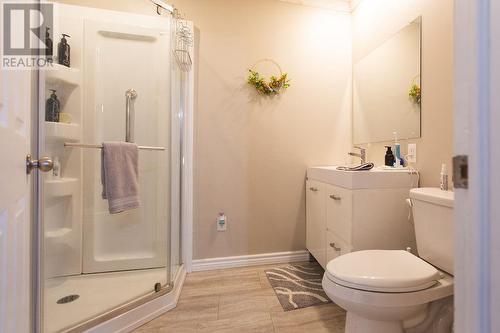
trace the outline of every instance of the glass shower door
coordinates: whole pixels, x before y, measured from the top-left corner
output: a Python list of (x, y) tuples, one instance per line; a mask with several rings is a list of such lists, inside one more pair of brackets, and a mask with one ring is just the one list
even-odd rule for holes
[[(168, 289), (170, 282), (172, 236), (170, 230), (171, 217), (179, 210), (180, 180), (175, 180), (180, 157), (178, 149), (171, 149), (179, 139), (178, 122), (171, 109), (170, 17), (149, 16), (77, 6), (58, 4), (53, 32), (55, 37), (67, 33), (71, 49), (71, 66), (54, 64), (54, 69), (42, 73), (41, 91), (47, 107), (41, 108), (40, 139), (40, 152), (54, 159), (56, 167), (54, 173), (40, 174), (43, 189), (42, 282), (42, 324), (44, 332), (58, 332), (84, 324), (97, 323), (101, 316), (139, 298), (150, 296), (159, 291)], [(139, 196), (141, 204), (139, 208), (116, 214), (109, 214), (107, 201), (102, 198), (101, 169), (101, 144), (107, 141), (126, 141), (128, 127), (131, 134), (128, 139), (148, 149), (139, 149)], [(44, 115), (57, 104), (59, 109), (57, 118)], [(137, 95), (134, 100), (127, 100), (126, 93), (133, 88)]]

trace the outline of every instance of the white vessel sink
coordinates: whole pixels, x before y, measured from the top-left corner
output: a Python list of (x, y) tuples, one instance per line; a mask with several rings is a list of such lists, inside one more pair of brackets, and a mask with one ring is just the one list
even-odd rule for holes
[(408, 168), (388, 169), (384, 167), (376, 167), (369, 171), (351, 171), (337, 170), (337, 166), (321, 166), (319, 167), (312, 167), (307, 169), (307, 178), (349, 189), (372, 189), (397, 188), (418, 187), (418, 176)]

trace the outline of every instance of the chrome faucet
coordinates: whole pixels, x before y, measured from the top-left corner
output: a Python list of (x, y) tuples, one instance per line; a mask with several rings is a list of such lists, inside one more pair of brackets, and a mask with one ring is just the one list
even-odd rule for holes
[(360, 151), (360, 153), (349, 152), (348, 155), (353, 156), (359, 157), (361, 160), (361, 164), (365, 164), (366, 162), (366, 149), (362, 147), (358, 146), (354, 146), (355, 149), (359, 149)]

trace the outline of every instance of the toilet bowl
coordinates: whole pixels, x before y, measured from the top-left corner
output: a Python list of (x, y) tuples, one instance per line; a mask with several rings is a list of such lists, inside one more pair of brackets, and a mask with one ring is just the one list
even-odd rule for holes
[(419, 256), (403, 250), (367, 250), (348, 253), (332, 260), (327, 265), (322, 284), (325, 292), (333, 301), (347, 311), (346, 326), (345, 333), (448, 333), (452, 331), (453, 317), (453, 245), (453, 193), (431, 188), (422, 188), (409, 191), (413, 209), (417, 245)]
[[(453, 285), (453, 279), (450, 275), (436, 269), (421, 259), (406, 251), (376, 250), (368, 250), (349, 253), (332, 260), (327, 266), (322, 283), (325, 293), (337, 304), (347, 311), (346, 333), (399, 333), (408, 331), (415, 332), (442, 333), (450, 331), (436, 331), (427, 327), (417, 330), (418, 326), (426, 321), (433, 302), (446, 299), (448, 302), (438, 302), (443, 310), (452, 305)], [(448, 315), (449, 311), (442, 312), (441, 316)], [(434, 318), (438, 321), (444, 318)]]

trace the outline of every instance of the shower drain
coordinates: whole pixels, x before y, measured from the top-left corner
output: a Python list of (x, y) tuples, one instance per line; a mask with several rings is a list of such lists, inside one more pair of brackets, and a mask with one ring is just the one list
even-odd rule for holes
[(74, 295), (70, 295), (60, 298), (57, 302), (57, 304), (64, 304), (72, 302), (78, 299), (80, 296), (76, 294), (72, 294)]

